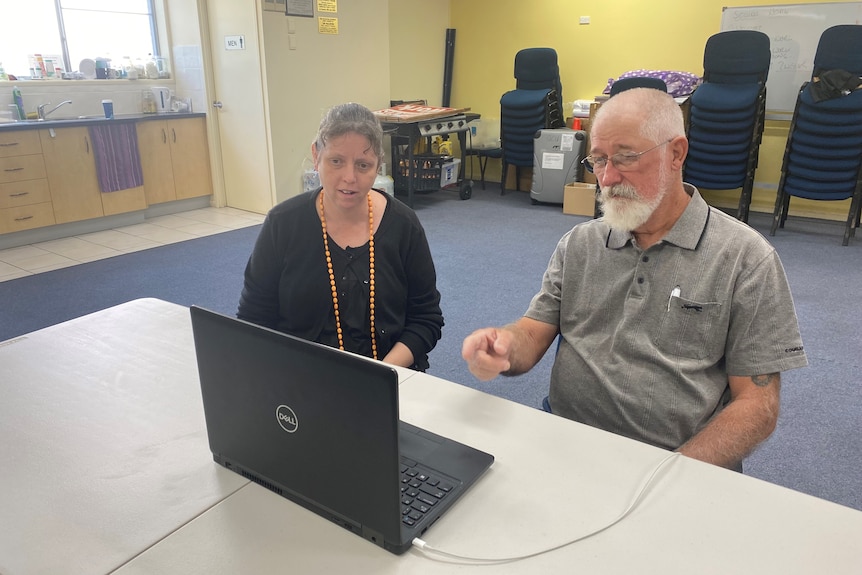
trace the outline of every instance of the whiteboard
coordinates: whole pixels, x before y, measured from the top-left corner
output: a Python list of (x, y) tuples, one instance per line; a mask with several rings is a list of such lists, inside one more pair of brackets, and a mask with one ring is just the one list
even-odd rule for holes
[(811, 79), (814, 58), (821, 33), (830, 27), (841, 24), (862, 24), (862, 2), (836, 2), (832, 3), (791, 4), (766, 6), (724, 7), (721, 22), (721, 31), (738, 30), (755, 30), (763, 32), (770, 37), (771, 61), (767, 82), (767, 112), (773, 118), (790, 118), (794, 109), (798, 91), (802, 84)]

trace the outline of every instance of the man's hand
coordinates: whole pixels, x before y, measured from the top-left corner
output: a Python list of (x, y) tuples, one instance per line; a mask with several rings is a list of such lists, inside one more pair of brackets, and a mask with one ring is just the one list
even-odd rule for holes
[(542, 357), (558, 334), (558, 326), (523, 317), (517, 321), (504, 327), (483, 328), (474, 332), (465, 339), (462, 346), (462, 356), (468, 364), (468, 368), (474, 376), (483, 381), (490, 380), (502, 373), (508, 375), (518, 375), (529, 371)]
[(509, 371), (511, 367), (510, 356), (513, 337), (505, 328), (481, 328), (465, 338), (462, 347), (462, 357), (467, 362), (470, 372), (481, 381), (488, 381), (503, 372)]

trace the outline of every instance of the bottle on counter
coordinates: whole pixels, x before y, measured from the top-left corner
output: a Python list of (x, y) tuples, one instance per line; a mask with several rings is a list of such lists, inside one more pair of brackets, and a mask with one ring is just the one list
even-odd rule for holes
[(155, 98), (153, 92), (150, 90), (146, 90), (142, 92), (142, 112), (146, 114), (153, 114), (157, 113)]
[(148, 59), (145, 65), (146, 77), (149, 79), (159, 79), (159, 71), (157, 63), (155, 58), (150, 53)]
[(13, 86), (13, 92), (12, 90), (13, 99), (13, 103), (17, 109), (18, 115), (18, 119), (22, 121), (26, 119), (26, 114), (24, 108), (22, 94), (20, 90), (17, 86)]
[(7, 75), (3, 66), (2, 62), (0, 62), (0, 81), (7, 81), (9, 80), (8, 75)]

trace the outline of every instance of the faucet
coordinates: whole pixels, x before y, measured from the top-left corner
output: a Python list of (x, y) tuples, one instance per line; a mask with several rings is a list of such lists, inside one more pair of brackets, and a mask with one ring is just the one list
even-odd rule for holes
[(73, 103), (72, 100), (65, 100), (50, 110), (46, 112), (45, 107), (51, 103), (41, 104), (37, 106), (37, 115), (39, 120), (44, 120), (51, 114), (64, 105)]

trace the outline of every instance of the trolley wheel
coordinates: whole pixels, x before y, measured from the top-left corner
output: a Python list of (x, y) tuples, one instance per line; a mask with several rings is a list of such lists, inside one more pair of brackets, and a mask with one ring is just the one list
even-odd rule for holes
[(459, 195), (461, 200), (467, 200), (471, 198), (472, 194), (472, 181), (466, 181), (461, 183), (459, 190)]

